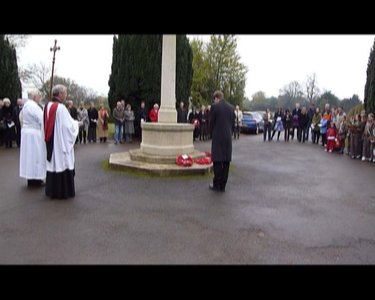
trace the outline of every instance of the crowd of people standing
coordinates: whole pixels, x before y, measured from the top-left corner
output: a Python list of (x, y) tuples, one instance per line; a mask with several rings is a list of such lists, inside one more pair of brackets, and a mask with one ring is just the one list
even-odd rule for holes
[(0, 146), (3, 146), (5, 143), (5, 148), (13, 148), (13, 142), (15, 142), (15, 146), (19, 148), (21, 144), (21, 125), (19, 120), (19, 116), (24, 104), (21, 98), (17, 99), (16, 105), (13, 107), (9, 98), (0, 99)]
[(363, 161), (375, 162), (375, 133), (374, 114), (370, 113), (367, 115), (364, 110), (360, 114), (352, 115), (349, 120), (344, 111), (342, 106), (330, 108), (330, 104), (326, 104), (322, 113), (319, 108), (312, 104), (308, 110), (304, 107), (301, 108), (298, 102), (292, 112), (287, 109), (284, 111), (281, 107), (273, 114), (267, 109), (263, 116), (264, 124), (264, 130), (263, 141), (267, 140), (271, 142), (274, 138), (276, 132), (278, 132), (277, 141), (279, 141), (281, 132), (283, 132), (285, 141), (293, 140), (296, 134), (298, 142), (303, 143), (307, 142), (311, 133), (311, 144), (321, 144), (328, 153), (336, 152), (342, 154), (346, 153), (353, 159), (360, 159)]
[[(92, 101), (87, 109), (82, 100), (76, 109), (72, 100), (66, 100), (66, 87), (58, 85), (53, 88), (53, 99), (43, 107), (40, 100), (41, 96), (39, 92), (32, 92), (26, 102), (19, 98), (13, 108), (8, 98), (0, 99), (0, 142), (10, 149), (14, 140), (20, 149), (20, 176), (26, 178), (29, 186), (40, 185), (46, 178), (46, 195), (52, 198), (67, 198), (75, 196), (74, 181), (75, 172), (74, 165), (74, 144), (96, 143), (98, 133), (100, 143), (106, 143), (108, 136), (108, 125), (110, 114), (105, 106), (100, 104), (98, 110)], [(274, 114), (268, 108), (263, 116), (264, 130), (263, 140), (273, 141), (277, 132), (277, 142), (283, 133), (286, 143), (295, 138), (301, 143), (308, 142), (310, 137), (312, 144), (321, 145), (326, 152), (346, 153), (352, 158), (375, 163), (375, 131), (374, 114), (362, 112), (352, 116), (348, 119), (342, 107), (332, 108), (327, 103), (322, 114), (319, 108), (312, 105), (308, 110), (297, 103), (292, 111), (279, 107)], [(239, 138), (243, 114), (237, 105), (235, 109), (224, 100), (222, 92), (216, 90), (213, 104), (197, 108), (193, 107), (190, 112), (185, 108), (182, 100), (177, 109), (177, 122), (194, 124), (193, 139), (205, 140), (212, 139), (212, 160), (214, 164), (214, 179), (210, 189), (221, 191), (225, 190), (231, 156), (223, 156), (217, 153), (231, 153), (231, 138)], [(148, 111), (143, 100), (135, 116), (130, 103), (125, 104), (125, 100), (118, 100), (112, 114), (115, 124), (114, 143), (131, 143), (136, 121), (139, 128), (142, 122), (158, 122), (159, 107), (157, 103)]]
[(211, 105), (207, 105), (207, 107), (203, 105), (199, 108), (193, 106), (190, 112), (184, 107), (184, 103), (182, 100), (177, 110), (177, 123), (189, 123), (194, 125), (193, 136), (193, 142), (197, 139), (202, 140), (207, 140), (211, 139), (210, 127), (211, 109)]

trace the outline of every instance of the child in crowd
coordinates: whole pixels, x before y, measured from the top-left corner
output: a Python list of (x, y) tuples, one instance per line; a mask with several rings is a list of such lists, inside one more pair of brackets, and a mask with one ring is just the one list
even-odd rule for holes
[(324, 150), (329, 152), (333, 152), (337, 138), (338, 131), (337, 130), (336, 125), (334, 122), (330, 122), (330, 127), (327, 131), (327, 148)]
[(327, 126), (328, 122), (326, 118), (321, 118), (320, 122), (319, 126), (320, 124), (320, 133), (322, 137), (322, 146), (324, 147), (326, 144)]

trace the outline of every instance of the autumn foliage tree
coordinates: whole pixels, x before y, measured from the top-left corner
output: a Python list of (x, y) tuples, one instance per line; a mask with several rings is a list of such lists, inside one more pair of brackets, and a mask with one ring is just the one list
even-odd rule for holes
[(193, 74), (192, 101), (193, 105), (198, 106), (202, 104), (211, 104), (212, 96), (215, 90), (219, 90), (223, 91), (225, 99), (234, 105), (242, 105), (245, 98), (245, 90), (247, 67), (241, 63), (241, 59), (237, 51), (237, 38), (233, 35), (212, 35), (209, 43), (205, 44), (198, 40), (194, 39), (191, 43), (193, 51)]

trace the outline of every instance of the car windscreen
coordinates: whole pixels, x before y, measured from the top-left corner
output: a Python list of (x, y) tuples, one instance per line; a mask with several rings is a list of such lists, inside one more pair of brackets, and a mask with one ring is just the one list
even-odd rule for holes
[(255, 118), (260, 121), (264, 118), (258, 113), (254, 113)]
[(254, 119), (253, 114), (249, 113), (244, 113), (243, 116), (244, 119)]

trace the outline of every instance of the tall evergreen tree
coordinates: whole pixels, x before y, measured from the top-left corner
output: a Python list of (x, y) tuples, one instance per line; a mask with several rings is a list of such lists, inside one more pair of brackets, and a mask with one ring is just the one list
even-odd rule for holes
[(375, 40), (369, 56), (367, 71), (367, 78), (365, 86), (364, 105), (364, 107), (366, 111), (366, 113), (375, 113)]
[(176, 99), (177, 105), (182, 100), (187, 108), (189, 103), (189, 98), (191, 91), (193, 72), (192, 64), (193, 58), (193, 53), (189, 41), (185, 35), (177, 35), (176, 40)]
[[(124, 99), (126, 103), (130, 103), (136, 114), (140, 106), (140, 101), (144, 100), (148, 109), (152, 107), (154, 103), (160, 104), (161, 90), (161, 74), (162, 52), (162, 35), (120, 35), (114, 37), (113, 46), (113, 52), (111, 72), (109, 80), (109, 89), (108, 99), (111, 110), (115, 107), (118, 100)], [(190, 93), (192, 78), (192, 51), (186, 36), (179, 34), (176, 38), (176, 102), (183, 101), (187, 104)]]
[(22, 96), (22, 88), (21, 83), (18, 72), (17, 57), (15, 48), (10, 44), (8, 40), (4, 35), (0, 35), (0, 99), (6, 97), (10, 99), (12, 103), (16, 103), (17, 99)]
[(116, 80), (114, 80), (118, 78), (119, 63), (118, 60), (119, 53), (118, 55), (119, 49), (118, 51), (119, 48), (118, 43), (119, 43), (118, 39), (115, 35), (113, 38), (112, 55), (112, 59), (111, 72), (108, 83), (109, 87), (110, 87), (108, 95), (108, 98), (109, 104), (111, 108), (111, 102), (109, 99), (112, 99), (112, 103), (114, 103), (117, 98), (116, 92), (117, 90)]

